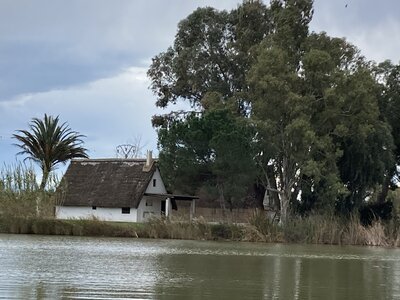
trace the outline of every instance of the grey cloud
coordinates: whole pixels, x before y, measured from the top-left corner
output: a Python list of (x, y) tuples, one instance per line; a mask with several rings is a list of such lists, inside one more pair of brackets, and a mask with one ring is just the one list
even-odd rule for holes
[[(182, 19), (198, 6), (210, 5), (214, 1), (185, 1), (181, 0), (169, 1), (132, 1), (128, 0), (110, 1), (101, 0), (83, 1), (78, 0), (66, 1), (43, 0), (33, 1), (25, 1), (3, 0), (0, 4), (0, 72), (0, 101), (22, 93), (37, 92), (66, 87), (113, 75), (130, 66), (145, 66), (144, 63), (172, 43), (178, 21)], [(218, 6), (227, 8), (236, 6), (236, 1), (219, 1)]]
[(135, 56), (140, 57), (144, 54), (139, 52), (125, 53), (127, 52), (113, 53), (115, 52), (104, 53), (96, 59), (84, 59), (73, 55), (61, 45), (57, 45), (46, 43), (14, 43), (6, 46), (0, 45), (0, 65), (1, 72), (0, 77), (2, 84), (0, 84), (0, 101), (8, 99), (18, 94), (39, 92), (66, 87), (91, 81), (97, 78), (109, 77), (118, 73), (123, 69), (128, 67), (133, 64), (140, 65)]
[(367, 59), (378, 61), (382, 61), (386, 59), (390, 59), (395, 63), (399, 63), (398, 47), (400, 46), (400, 21), (398, 17), (400, 9), (400, 2), (396, 0), (384, 0), (380, 1), (370, 0), (340, 0), (336, 1), (326, 0), (315, 0), (314, 5), (315, 12), (311, 27), (313, 31), (326, 31), (329, 35), (341, 37), (345, 37), (348, 41), (356, 45)]

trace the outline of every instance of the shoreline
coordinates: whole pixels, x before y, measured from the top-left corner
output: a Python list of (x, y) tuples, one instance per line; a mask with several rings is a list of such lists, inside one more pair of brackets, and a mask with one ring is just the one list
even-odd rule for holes
[(312, 244), (376, 246), (396, 248), (400, 246), (400, 236), (391, 224), (383, 224), (378, 222), (369, 227), (364, 227), (356, 222), (341, 223), (334, 219), (328, 220), (307, 219), (290, 222), (286, 226), (281, 226), (265, 221), (261, 223), (254, 222), (245, 224), (224, 223), (212, 224), (208, 223), (203, 220), (196, 220), (192, 222), (156, 218), (146, 223), (131, 223), (109, 222), (97, 220), (62, 220), (51, 218), (32, 218), (2, 217), (0, 221), (0, 233), (11, 234), (28, 234), (51, 235), (118, 237), (135, 238), (164, 239), (199, 240), (271, 243)]

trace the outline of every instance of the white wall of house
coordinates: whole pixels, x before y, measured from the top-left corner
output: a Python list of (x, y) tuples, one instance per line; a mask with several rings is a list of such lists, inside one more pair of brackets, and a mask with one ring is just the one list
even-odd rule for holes
[(146, 196), (144, 196), (141, 201), (137, 210), (137, 222), (144, 222), (146, 221), (153, 216), (161, 216), (161, 201), (160, 199), (156, 199)]
[(154, 173), (145, 192), (146, 193), (160, 194), (164, 194), (167, 192), (164, 184), (161, 178), (160, 172), (159, 172), (158, 168), (157, 168)]
[[(150, 217), (155, 216), (161, 216), (161, 200), (152, 198), (148, 196), (144, 196), (139, 205), (137, 212), (137, 222), (143, 222), (147, 221)], [(145, 193), (156, 194), (166, 194), (166, 189), (162, 180), (158, 167), (152, 177), (147, 188), (146, 189)]]
[(94, 217), (100, 220), (106, 221), (127, 222), (137, 222), (137, 209), (133, 208), (130, 208), (130, 214), (122, 214), (122, 208), (111, 208), (97, 207), (94, 210), (92, 207), (62, 206), (56, 206), (56, 218), (61, 219), (89, 219)]

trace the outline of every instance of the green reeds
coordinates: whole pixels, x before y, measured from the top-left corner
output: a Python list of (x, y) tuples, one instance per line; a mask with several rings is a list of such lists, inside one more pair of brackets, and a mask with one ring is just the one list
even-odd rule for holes
[(368, 227), (364, 227), (356, 219), (344, 220), (317, 216), (303, 219), (293, 219), (285, 225), (276, 224), (266, 220), (260, 220), (256, 222), (252, 220), (253, 224), (244, 224), (240, 225), (223, 223), (211, 224), (200, 219), (190, 223), (185, 221), (162, 218), (154, 218), (145, 223), (128, 223), (108, 222), (97, 220), (62, 220), (31, 217), (31, 218), (12, 217), (8, 218), (0, 218), (0, 232), (7, 233), (88, 236), (99, 236), (145, 238), (179, 239), (196, 240), (222, 240), (260, 242), (276, 242), (299, 243), (328, 244), (348, 245), (389, 246), (396, 247), (400, 246), (400, 237), (398, 229), (393, 230), (394, 224), (388, 224), (377, 222)]
[(3, 217), (28, 217), (36, 215), (37, 205), (37, 198), (41, 197), (33, 168), (21, 163), (16, 163), (15, 165), (9, 166), (3, 166), (0, 172), (0, 215)]
[(158, 238), (179, 239), (202, 240), (241, 240), (243, 236), (243, 226), (230, 223), (215, 223), (217, 224), (208, 223), (202, 218), (195, 219), (191, 222), (177, 218), (168, 218), (170, 219), (164, 218), (152, 218), (142, 226), (143, 231), (137, 234), (141, 237)]
[(0, 218), (0, 232), (4, 233), (23, 234), (61, 235), (84, 236), (98, 236), (121, 237), (138, 237), (137, 231), (141, 227), (137, 224), (116, 223), (110, 222), (106, 222), (95, 220), (63, 220), (39, 218), (34, 217), (32, 218)]
[(0, 171), (0, 217), (4, 218), (13, 217), (23, 217), (27, 218), (39, 216), (46, 218), (53, 217), (54, 215), (54, 205), (56, 200), (55, 187), (59, 185), (59, 181), (56, 175), (51, 174), (49, 178), (49, 189), (45, 191), (40, 190), (36, 174), (32, 165), (28, 165), (18, 162), (12, 165), (4, 165)]
[(255, 215), (250, 222), (253, 230), (249, 231), (246, 226), (246, 232), (252, 235), (247, 240), (273, 242), (301, 243), (324, 244), (352, 245), (385, 246), (392, 246), (396, 247), (400, 245), (400, 224), (395, 220), (384, 223), (379, 221), (375, 222), (370, 226), (366, 227), (361, 224), (358, 217), (354, 216), (348, 219), (330, 215), (324, 216), (318, 215), (305, 218), (293, 218), (283, 225), (273, 223), (266, 218)]

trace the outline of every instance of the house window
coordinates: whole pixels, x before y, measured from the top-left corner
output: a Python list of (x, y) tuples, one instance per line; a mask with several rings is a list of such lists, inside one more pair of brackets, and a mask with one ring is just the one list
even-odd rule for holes
[(156, 179), (153, 179), (153, 187), (156, 187)]
[(122, 207), (122, 214), (130, 214), (130, 207)]
[(153, 206), (153, 201), (151, 199), (147, 199), (146, 202), (146, 206)]
[(92, 210), (96, 210), (98, 208), (96, 206), (92, 206)]

